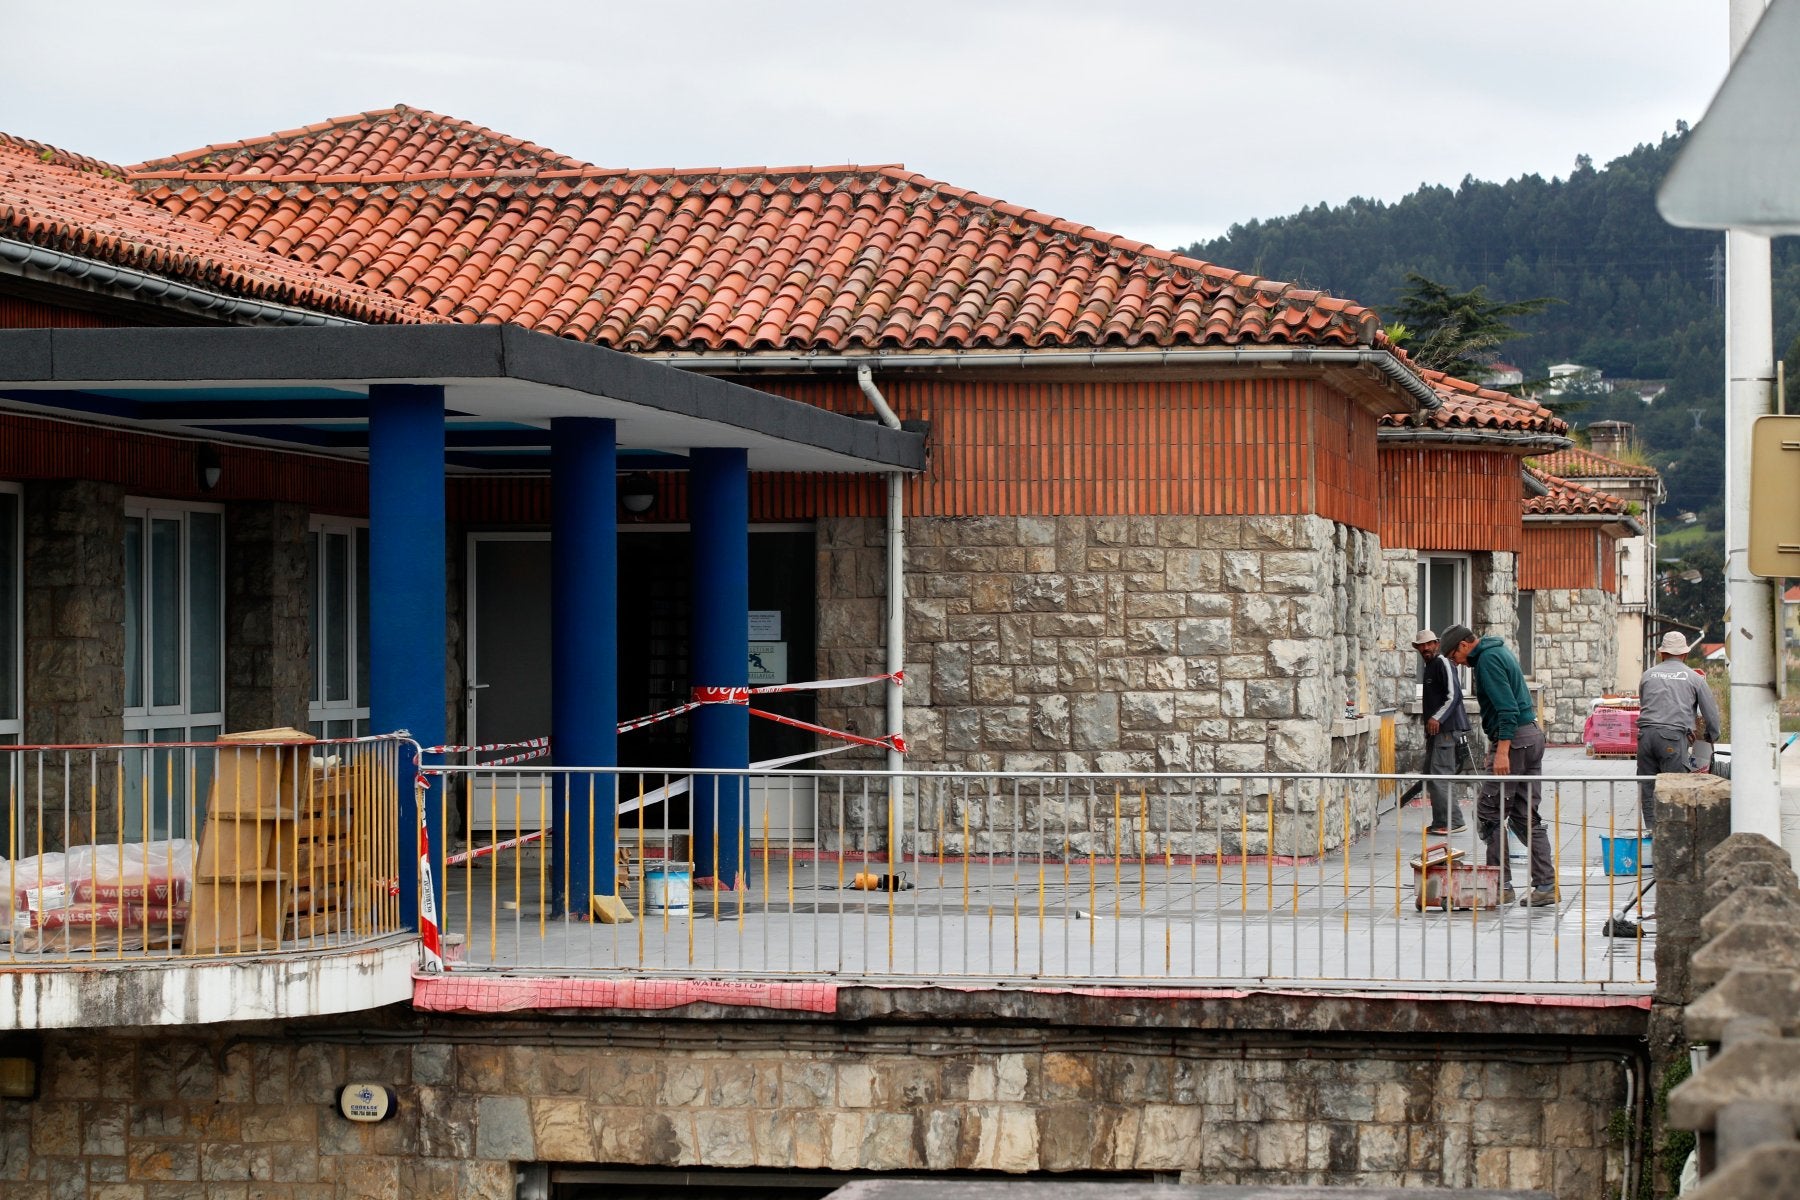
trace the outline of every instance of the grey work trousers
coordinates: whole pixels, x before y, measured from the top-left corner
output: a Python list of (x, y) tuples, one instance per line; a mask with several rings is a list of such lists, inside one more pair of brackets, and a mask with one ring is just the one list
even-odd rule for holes
[[(1545, 742), (1542, 730), (1535, 724), (1518, 725), (1511, 740), (1508, 775), (1515, 777), (1531, 777), (1531, 782), (1504, 783), (1488, 781), (1481, 784), (1477, 802), (1477, 831), (1486, 848), (1486, 863), (1501, 866), (1506, 887), (1511, 888), (1511, 869), (1507, 859), (1505, 823), (1530, 850), (1530, 882), (1535, 890), (1555, 887), (1555, 867), (1547, 832), (1538, 814), (1542, 785), (1535, 780), (1541, 773)], [(1487, 772), (1492, 773), (1492, 758), (1490, 754)]]
[(1423, 769), (1428, 777), (1425, 782), (1431, 804), (1431, 824), (1434, 828), (1459, 827), (1464, 825), (1461, 811), (1454, 801), (1450, 784), (1439, 780), (1457, 775), (1457, 733), (1441, 730), (1437, 735), (1427, 735)]
[[(1688, 773), (1693, 730), (1655, 724), (1639, 724), (1636, 762), (1637, 772), (1641, 777), (1669, 773)], [(1645, 831), (1651, 830), (1654, 822), (1654, 805), (1655, 783), (1654, 779), (1644, 779), (1639, 782), (1640, 803)]]

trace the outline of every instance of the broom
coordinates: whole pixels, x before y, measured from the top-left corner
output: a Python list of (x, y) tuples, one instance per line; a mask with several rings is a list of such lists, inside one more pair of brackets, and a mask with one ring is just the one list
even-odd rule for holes
[(1603, 937), (1616, 938), (1641, 938), (1643, 934), (1640, 925), (1627, 919), (1627, 915), (1655, 886), (1657, 881), (1653, 879), (1650, 884), (1637, 893), (1618, 915), (1608, 918), (1603, 924), (1601, 932)]

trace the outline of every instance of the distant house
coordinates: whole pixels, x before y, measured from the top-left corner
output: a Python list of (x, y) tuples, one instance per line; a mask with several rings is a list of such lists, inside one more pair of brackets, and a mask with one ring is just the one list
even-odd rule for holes
[(1547, 371), (1548, 381), (1547, 394), (1560, 395), (1569, 391), (1610, 392), (1613, 386), (1606, 381), (1600, 369), (1572, 363), (1552, 364)]
[(1524, 374), (1521, 368), (1509, 363), (1496, 361), (1490, 365), (1482, 381), (1488, 387), (1498, 389), (1514, 386), (1524, 383)]
[(1782, 619), (1787, 641), (1790, 646), (1800, 645), (1800, 585), (1787, 587), (1782, 596)]

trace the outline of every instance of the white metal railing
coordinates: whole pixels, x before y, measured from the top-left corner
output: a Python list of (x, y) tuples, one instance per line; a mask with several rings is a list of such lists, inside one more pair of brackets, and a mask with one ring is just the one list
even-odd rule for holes
[(394, 888), (399, 863), (398, 772), (414, 758), (405, 738), (145, 743), (69, 746), (0, 746), (0, 783), (6, 801), (0, 820), (0, 971), (13, 966), (276, 954), (346, 947), (403, 933)]
[[(1478, 776), (1450, 781), (1469, 828), (1444, 838), (1425, 833), (1431, 810), (1397, 804), (1405, 775), (752, 772), (643, 771), (445, 766), (448, 829), (475, 829), (474, 841), (433, 850), (446, 892), (441, 924), (454, 951), (449, 969), (707, 978), (1193, 987), (1236, 984), (1537, 991), (1648, 991), (1654, 962), (1650, 943), (1601, 936), (1608, 917), (1640, 901), (1648, 876), (1607, 872), (1600, 838), (1614, 839), (1621, 856), (1642, 846), (1636, 777), (1543, 776), (1540, 816), (1549, 833), (1559, 893), (1552, 906), (1501, 905), (1475, 829)], [(587, 912), (556, 912), (554, 895), (584, 895), (582, 871), (554, 842), (558, 806), (603, 823), (616, 811), (621, 901), (634, 921), (591, 924)], [(693, 812), (718, 820), (735, 805), (744, 833), (733, 861), (690, 862)], [(1489, 895), (1474, 907), (1420, 910), (1418, 867), (1450, 858), (1460, 883)], [(747, 879), (739, 890), (692, 888), (696, 879)], [(1530, 862), (1511, 862), (1512, 884), (1525, 896)]]

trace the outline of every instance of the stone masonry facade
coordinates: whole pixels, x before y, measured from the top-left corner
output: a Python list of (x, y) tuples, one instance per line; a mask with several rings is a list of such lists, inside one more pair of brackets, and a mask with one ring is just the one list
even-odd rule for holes
[[(1075, 1030), (892, 1026), (773, 1027), (762, 1021), (669, 1022), (631, 1019), (559, 1024), (410, 1020), (366, 1038), (300, 1028), (45, 1034), (42, 1095), (35, 1101), (0, 1101), (0, 1191), (10, 1200), (437, 1200), (511, 1200), (519, 1164), (894, 1171), (1170, 1172), (1187, 1182), (1541, 1188), (1563, 1197), (1600, 1197), (1616, 1186), (1621, 1156), (1606, 1127), (1624, 1089), (1616, 1056), (1369, 1046), (1297, 1049), (1192, 1031), (1113, 1030), (1097, 1050)], [(398, 1116), (381, 1124), (351, 1124), (336, 1113), (336, 1089), (353, 1079), (385, 1083), (397, 1093)]]
[(225, 726), (229, 731), (287, 727), (306, 729), (311, 685), (310, 622), (314, 585), (308, 562), (308, 513), (304, 506), (271, 502), (247, 502), (228, 505), (225, 518), (226, 588)]
[(1551, 743), (1580, 743), (1590, 701), (1612, 690), (1617, 677), (1619, 645), (1617, 633), (1618, 611), (1616, 597), (1601, 589), (1547, 589), (1534, 592), (1533, 613), (1535, 648), (1534, 680), (1539, 683), (1550, 715), (1544, 730)]
[[(1379, 681), (1380, 552), (1374, 535), (1314, 517), (1313, 516), (924, 518), (907, 523), (907, 731), (911, 767), (960, 771), (1263, 772), (1373, 769), (1375, 738), (1345, 736), (1339, 727), (1346, 708), (1369, 712)], [(883, 528), (879, 519), (820, 520), (819, 670), (827, 677), (861, 674), (881, 660)], [(822, 724), (864, 732), (882, 729), (881, 697), (874, 689), (830, 695), (819, 707)], [(1280, 790), (1279, 811), (1318, 815), (1317, 787), (1304, 783)], [(1014, 817), (985, 805), (970, 828), (1002, 828)], [(841, 827), (881, 830), (881, 817), (853, 812)], [(1202, 838), (1179, 847), (1209, 854), (1219, 843)], [(1311, 820), (1306, 833), (1284, 848), (1297, 851), (1314, 842)], [(1269, 840), (1253, 831), (1245, 850), (1263, 853)], [(1257, 800), (1254, 824), (1267, 832), (1266, 805)], [(1341, 840), (1341, 822), (1333, 819), (1330, 842)], [(1245, 785), (1266, 797), (1268, 783)]]

